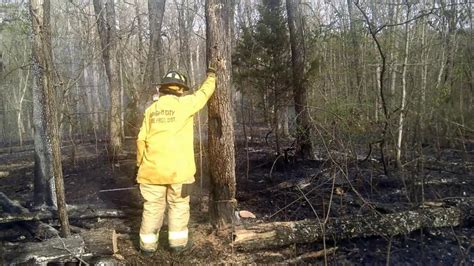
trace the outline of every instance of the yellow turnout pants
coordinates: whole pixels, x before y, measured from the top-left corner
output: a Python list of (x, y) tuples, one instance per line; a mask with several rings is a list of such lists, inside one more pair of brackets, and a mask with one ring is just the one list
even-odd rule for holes
[(190, 209), (189, 204), (190, 200), (190, 196), (182, 197), (181, 192), (183, 184), (158, 185), (146, 184), (140, 184), (140, 188), (141, 194), (144, 199), (143, 213), (140, 231), (140, 249), (148, 251), (153, 251), (157, 249), (159, 234), (163, 221), (165, 210), (168, 204), (168, 237), (170, 247), (178, 247), (185, 246), (188, 241), (188, 225), (190, 213)]

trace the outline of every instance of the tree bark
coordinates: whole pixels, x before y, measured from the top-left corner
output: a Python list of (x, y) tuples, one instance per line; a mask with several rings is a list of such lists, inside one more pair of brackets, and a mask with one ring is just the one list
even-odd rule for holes
[(217, 68), (217, 86), (214, 94), (209, 101), (208, 117), (209, 129), (208, 146), (209, 144), (209, 168), (211, 184), (210, 193), (210, 213), (213, 224), (219, 228), (224, 228), (232, 223), (234, 215), (236, 186), (235, 173), (234, 135), (232, 111), (231, 82), (231, 44), (233, 24), (233, 15), (234, 1), (230, 0), (207, 0), (206, 5), (207, 45), (207, 54), (208, 62)]
[(56, 97), (53, 85), (53, 69), (52, 52), (50, 36), (50, 0), (30, 0), (30, 12), (32, 19), (32, 26), (33, 32), (32, 37), (33, 73), (33, 88), (35, 131), (35, 201), (36, 205), (46, 204), (52, 206), (57, 207), (60, 219), (62, 236), (66, 237), (70, 235), (69, 222), (67, 214), (64, 187), (61, 158), (59, 127), (58, 129)]
[(286, 3), (290, 36), (292, 60), (293, 82), (293, 90), (295, 106), (297, 131), (296, 130), (297, 148), (297, 154), (305, 159), (314, 159), (314, 151), (311, 139), (311, 126), (309, 110), (307, 102), (308, 97), (307, 93), (307, 89), (304, 85), (304, 56), (304, 44), (303, 19), (301, 9), (301, 0), (287, 0)]
[(93, 3), (96, 16), (97, 26), (101, 44), (103, 61), (108, 81), (110, 98), (109, 117), (109, 145), (111, 158), (115, 158), (116, 155), (121, 152), (122, 148), (121, 127), (120, 87), (119, 72), (119, 65), (117, 53), (117, 44), (116, 23), (114, 1), (112, 0), (105, 0), (105, 7), (103, 0), (94, 0)]
[(234, 236), (234, 246), (243, 250), (248, 250), (278, 247), (296, 243), (308, 243), (322, 241), (323, 237), (336, 240), (359, 237), (380, 236), (392, 236), (402, 234), (406, 234), (422, 228), (434, 228), (455, 226), (459, 225), (468, 218), (472, 219), (472, 204), (469, 209), (465, 210), (457, 207), (422, 209), (382, 215), (371, 215), (346, 217), (330, 219), (325, 225), (315, 220), (307, 220), (292, 222), (278, 222), (254, 225), (244, 229), (240, 228), (235, 231)]

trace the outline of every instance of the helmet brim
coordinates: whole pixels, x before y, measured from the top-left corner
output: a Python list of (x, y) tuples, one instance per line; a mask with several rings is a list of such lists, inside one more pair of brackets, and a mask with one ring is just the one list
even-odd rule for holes
[(161, 87), (162, 86), (177, 86), (182, 87), (184, 91), (188, 91), (191, 89), (187, 86), (182, 84), (182, 83), (169, 82), (166, 82), (157, 84), (158, 85)]

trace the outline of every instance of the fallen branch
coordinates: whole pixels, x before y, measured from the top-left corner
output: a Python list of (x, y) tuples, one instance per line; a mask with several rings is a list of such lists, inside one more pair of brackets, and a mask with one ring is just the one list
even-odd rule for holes
[(439, 179), (433, 179), (415, 182), (415, 185), (419, 186), (424, 185), (465, 185), (472, 182), (469, 180), (464, 181), (457, 178), (441, 178)]
[(290, 264), (301, 262), (302, 260), (309, 259), (316, 259), (325, 256), (333, 254), (337, 249), (337, 247), (333, 247), (325, 250), (315, 251), (303, 254), (294, 258), (289, 259), (284, 262), (285, 263), (292, 263)]
[[(69, 219), (78, 219), (103, 218), (119, 218), (127, 216), (125, 212), (121, 210), (111, 209), (89, 209), (91, 208), (83, 209), (68, 209)], [(33, 212), (22, 214), (4, 214), (0, 219), (0, 224), (5, 223), (19, 222), (26, 221), (39, 221), (43, 220), (56, 219), (58, 218), (57, 214), (49, 211), (41, 211), (39, 212)]]
[[(31, 212), (16, 201), (9, 199), (4, 193), (0, 192), (0, 205), (3, 209), (5, 213), (0, 218), (0, 224), (4, 223), (47, 220), (57, 218), (57, 214), (49, 210), (44, 210), (35, 212)], [(126, 216), (126, 212), (122, 210), (112, 209), (96, 209), (88, 205), (68, 205), (68, 214), (70, 219), (85, 219), (101, 217), (102, 218), (118, 218)]]
[(322, 226), (317, 220), (307, 220), (291, 222), (279, 222), (259, 224), (235, 230), (233, 245), (239, 249), (247, 250), (278, 247), (296, 243), (308, 243), (322, 241), (323, 237), (336, 240), (359, 237), (380, 236), (391, 236), (403, 234), (407, 234), (415, 230), (423, 228), (433, 228), (455, 226), (460, 225), (466, 217), (463, 212), (467, 211), (472, 214), (472, 204), (469, 210), (454, 207), (444, 208), (435, 208), (423, 209), (393, 213), (383, 215), (379, 214), (335, 218), (329, 219), (324, 226), (325, 230), (322, 232)]

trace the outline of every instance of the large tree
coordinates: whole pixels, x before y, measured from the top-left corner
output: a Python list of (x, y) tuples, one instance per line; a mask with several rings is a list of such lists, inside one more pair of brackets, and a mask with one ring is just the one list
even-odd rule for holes
[(35, 158), (35, 187), (34, 194), (35, 204), (39, 207), (45, 205), (55, 208), (58, 208), (61, 225), (61, 231), (63, 238), (70, 235), (69, 223), (66, 208), (60, 146), (60, 138), (58, 126), (58, 117), (56, 96), (53, 81), (53, 65), (50, 33), (51, 29), (50, 18), (50, 0), (30, 0), (30, 11), (32, 22), (32, 62), (33, 84), (33, 111)]
[(232, 223), (236, 203), (235, 198), (236, 189), (235, 170), (234, 132), (233, 125), (231, 87), (231, 44), (233, 24), (233, 15), (234, 1), (230, 0), (206, 0), (206, 7), (207, 43), (207, 54), (208, 62), (213, 66), (217, 67), (217, 87), (214, 95), (210, 98), (208, 115), (209, 125), (209, 168), (211, 184), (210, 199), (210, 212), (212, 220), (215, 226), (222, 228)]
[(304, 83), (305, 64), (304, 59), (305, 57), (303, 23), (303, 18), (301, 10), (301, 0), (287, 0), (286, 2), (290, 35), (291, 50), (292, 58), (293, 82), (293, 91), (296, 115), (296, 121), (297, 129), (296, 133), (297, 145), (297, 153), (305, 159), (314, 159), (314, 154), (311, 139), (311, 125), (308, 105), (307, 103), (308, 95), (306, 87)]
[(93, 3), (96, 16), (97, 26), (101, 45), (103, 62), (107, 77), (109, 88), (110, 97), (109, 118), (109, 147), (113, 159), (117, 153), (121, 152), (122, 147), (121, 128), (122, 127), (121, 120), (120, 82), (119, 77), (119, 65), (117, 53), (117, 41), (116, 22), (114, 0), (105, 0), (105, 6), (103, 0), (94, 0)]

